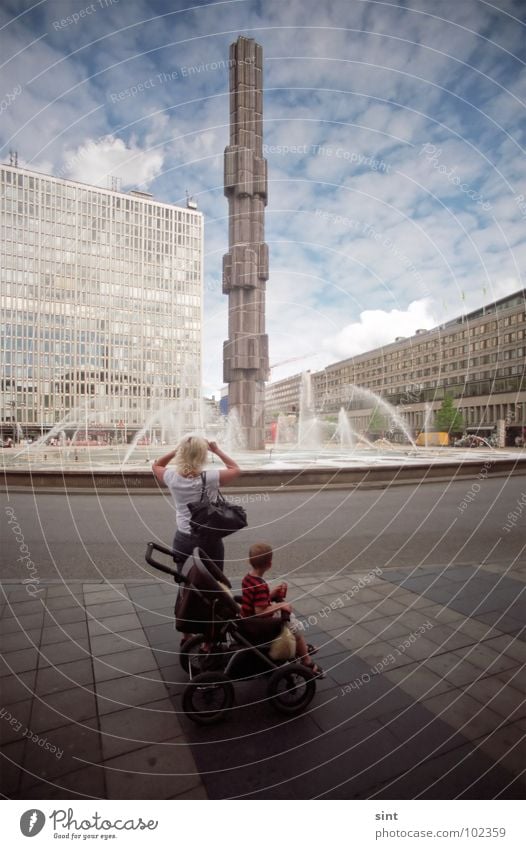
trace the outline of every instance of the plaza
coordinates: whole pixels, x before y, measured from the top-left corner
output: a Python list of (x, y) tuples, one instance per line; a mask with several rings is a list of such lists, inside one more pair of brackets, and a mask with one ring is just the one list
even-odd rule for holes
[[(4, 655), (2, 663), (2, 792), (13, 798), (335, 799), (340, 798), (516, 799), (523, 796), (525, 565), (520, 521), (505, 529), (510, 506), (522, 504), (523, 476), (483, 480), (476, 498), (465, 503), (470, 481), (440, 482), (377, 490), (275, 493), (252, 503), (249, 492), (234, 491), (249, 512), (249, 528), (227, 541), (226, 571), (238, 587), (250, 540), (267, 538), (277, 551), (273, 576), (287, 579), (290, 598), (327, 674), (307, 712), (291, 720), (276, 717), (265, 702), (264, 687), (253, 681), (237, 688), (237, 701), (225, 724), (206, 729), (195, 726), (182, 713), (181, 698), (187, 679), (179, 664), (179, 636), (172, 626), (176, 586), (152, 573), (143, 560), (146, 539), (168, 542), (173, 519), (170, 503), (160, 495), (11, 494), (2, 507), (9, 518), (8, 561), (14, 563), (22, 545), (39, 568), (22, 581), (16, 569), (4, 576), (0, 622)], [(70, 524), (57, 520), (68, 513)]]

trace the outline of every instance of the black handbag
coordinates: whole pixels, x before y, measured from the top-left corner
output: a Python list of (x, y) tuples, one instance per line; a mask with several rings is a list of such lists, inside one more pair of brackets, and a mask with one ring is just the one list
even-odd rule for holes
[(210, 534), (220, 537), (224, 537), (244, 528), (248, 525), (246, 512), (242, 506), (228, 502), (219, 491), (216, 500), (211, 500), (206, 491), (206, 480), (205, 473), (201, 473), (202, 487), (200, 501), (187, 503), (190, 514), (190, 524), (192, 532), (199, 537), (205, 534)]

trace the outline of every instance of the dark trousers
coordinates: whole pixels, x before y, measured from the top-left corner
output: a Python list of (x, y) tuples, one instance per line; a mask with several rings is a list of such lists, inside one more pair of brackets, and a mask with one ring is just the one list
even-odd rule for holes
[(196, 546), (202, 549), (223, 573), (224, 569), (224, 544), (222, 538), (211, 534), (198, 536), (184, 533), (178, 530), (175, 535), (173, 544), (174, 554), (173, 558), (179, 571), (181, 571), (186, 561), (193, 551)]

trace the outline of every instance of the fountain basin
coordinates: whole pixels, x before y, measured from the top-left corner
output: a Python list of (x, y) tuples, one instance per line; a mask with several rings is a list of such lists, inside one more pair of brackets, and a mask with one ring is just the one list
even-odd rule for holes
[[(306, 451), (288, 455), (284, 452), (271, 451), (238, 453), (236, 458), (244, 470), (230, 490), (269, 492), (304, 488), (319, 489), (326, 488), (383, 487), (406, 483), (425, 483), (442, 480), (477, 478), (484, 467), (484, 477), (526, 473), (526, 451), (515, 449), (474, 450), (448, 449), (424, 450), (397, 447), (377, 454), (370, 450), (349, 452), (329, 451), (310, 453)], [(3, 488), (74, 491), (99, 490), (120, 491), (137, 490), (160, 492), (150, 470), (151, 459), (146, 457), (133, 465), (119, 466), (109, 463), (103, 452), (95, 459), (93, 450), (86, 449), (87, 455), (78, 454), (79, 460), (73, 464), (62, 465), (58, 455), (51, 462), (49, 450), (47, 464), (38, 462), (38, 457), (32, 457), (22, 465), (4, 465), (2, 483)], [(210, 468), (218, 468), (214, 463)]]

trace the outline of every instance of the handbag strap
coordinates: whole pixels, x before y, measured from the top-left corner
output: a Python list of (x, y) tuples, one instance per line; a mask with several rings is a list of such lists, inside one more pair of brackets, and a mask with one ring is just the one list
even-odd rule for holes
[(206, 481), (206, 472), (202, 472), (200, 476), (201, 478), (202, 484), (201, 495), (200, 500), (203, 501), (205, 497)]

